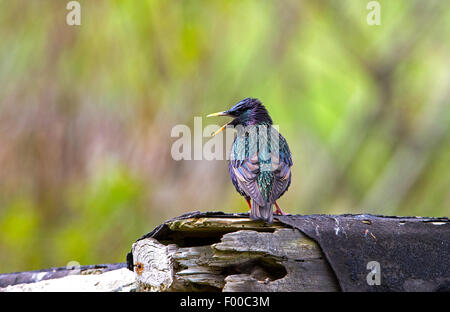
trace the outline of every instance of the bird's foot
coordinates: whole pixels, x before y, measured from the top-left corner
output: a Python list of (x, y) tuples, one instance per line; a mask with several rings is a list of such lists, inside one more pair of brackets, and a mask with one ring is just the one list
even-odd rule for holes
[(249, 207), (249, 211), (251, 211), (251, 203), (250, 199), (246, 199), (246, 201)]
[(276, 209), (274, 213), (278, 215), (287, 215), (287, 213), (283, 212), (277, 203), (275, 202)]

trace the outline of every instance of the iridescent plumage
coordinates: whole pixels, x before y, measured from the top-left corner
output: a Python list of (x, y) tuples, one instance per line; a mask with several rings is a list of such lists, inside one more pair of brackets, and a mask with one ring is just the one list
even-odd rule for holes
[(229, 165), (230, 178), (238, 193), (245, 197), (246, 201), (251, 203), (250, 218), (255, 219), (260, 219), (269, 223), (273, 223), (273, 206), (280, 197), (286, 192), (290, 185), (292, 160), (288, 145), (285, 139), (272, 125), (272, 120), (260, 101), (252, 98), (246, 98), (238, 103), (226, 112), (218, 113), (212, 115), (223, 115), (235, 117), (227, 126), (234, 126), (237, 130), (237, 135), (232, 146)]

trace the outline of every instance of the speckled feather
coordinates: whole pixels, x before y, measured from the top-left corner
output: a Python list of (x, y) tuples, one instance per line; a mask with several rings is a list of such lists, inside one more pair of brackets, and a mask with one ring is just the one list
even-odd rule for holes
[(245, 197), (247, 201), (251, 201), (250, 218), (255, 219), (260, 219), (269, 223), (273, 223), (273, 205), (287, 190), (291, 183), (291, 173), (290, 168), (293, 163), (288, 145), (285, 139), (272, 125), (272, 120), (264, 106), (257, 98), (246, 98), (235, 105), (227, 111), (220, 114), (235, 118), (227, 125), (237, 127), (238, 132), (232, 146), (229, 165), (230, 178), (238, 193)]
[[(273, 204), (279, 198), (288, 190), (291, 182), (291, 175), (290, 168), (292, 164), (291, 154), (287, 143), (284, 137), (273, 128), (271, 128), (272, 135), (279, 135), (279, 158), (275, 152), (270, 152), (270, 140), (268, 136), (258, 135), (258, 140), (251, 140), (248, 135), (238, 135), (235, 139), (232, 147), (229, 165), (230, 178), (238, 193), (245, 197), (253, 199), (261, 206), (267, 203)], [(265, 150), (259, 150), (258, 147), (250, 146), (250, 141), (254, 144), (266, 146)], [(266, 139), (267, 144), (259, 142)], [(255, 183), (256, 187), (249, 187)], [(242, 184), (245, 184), (244, 188)]]

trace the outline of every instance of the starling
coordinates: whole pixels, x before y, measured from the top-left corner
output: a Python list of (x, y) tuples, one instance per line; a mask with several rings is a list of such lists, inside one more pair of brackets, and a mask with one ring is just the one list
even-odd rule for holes
[(256, 98), (246, 98), (235, 105), (229, 110), (208, 115), (207, 117), (216, 116), (230, 116), (234, 119), (223, 126), (212, 135), (216, 135), (227, 127), (233, 127), (238, 131), (233, 143), (230, 155), (229, 168), (230, 178), (238, 193), (245, 198), (250, 210), (250, 218), (254, 220), (262, 220), (269, 223), (273, 223), (273, 205), (276, 205), (276, 214), (283, 214), (276, 201), (286, 192), (291, 182), (291, 175), (292, 157), (286, 140), (272, 125), (272, 120), (263, 104)]

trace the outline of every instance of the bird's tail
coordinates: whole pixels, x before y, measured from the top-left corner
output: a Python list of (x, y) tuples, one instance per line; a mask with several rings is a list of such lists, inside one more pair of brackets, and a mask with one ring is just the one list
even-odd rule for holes
[(267, 202), (265, 206), (261, 206), (257, 204), (253, 199), (252, 201), (250, 214), (250, 218), (253, 220), (262, 220), (270, 224), (274, 223), (273, 222), (273, 204)]

